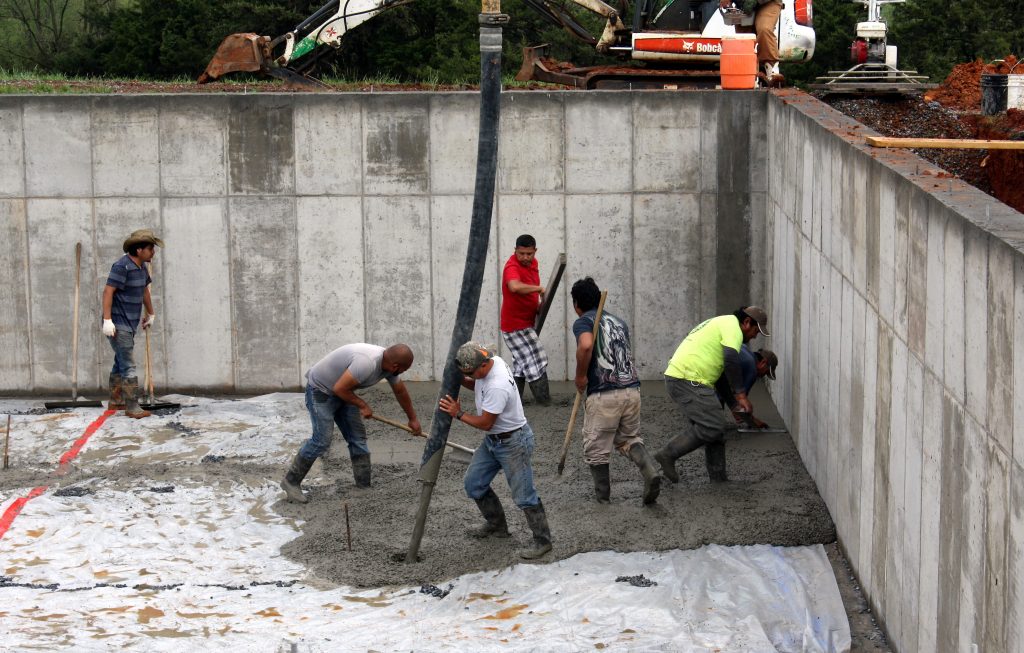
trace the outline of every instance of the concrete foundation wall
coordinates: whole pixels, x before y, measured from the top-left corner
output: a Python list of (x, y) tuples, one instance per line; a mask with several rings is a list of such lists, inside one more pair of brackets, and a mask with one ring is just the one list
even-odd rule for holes
[(898, 651), (1024, 651), (1024, 374), (1024, 215), (939, 171), (908, 151), (880, 150), (864, 146), (864, 128), (809, 97), (794, 93), (768, 99), (769, 175), (767, 210), (768, 248), (763, 252), (770, 279), (768, 306), (775, 325), (770, 343), (782, 361), (771, 391), (832, 514), (841, 543), (874, 610)]
[[(104, 386), (113, 354), (99, 330), (101, 288), (126, 236), (134, 229), (151, 226), (167, 240), (155, 259), (153, 292), (158, 318), (151, 341), (156, 387), (244, 392), (299, 387), (307, 367), (333, 348), (351, 341), (408, 342), (417, 354), (411, 380), (438, 379), (447, 353), (463, 268), (474, 185), (479, 104), (475, 93), (415, 94), (374, 94), (0, 98), (0, 392), (67, 391), (70, 385), (74, 243), (83, 243), (79, 388), (91, 391)], [(500, 273), (520, 232), (538, 237), (542, 283), (547, 283), (556, 254), (566, 252), (569, 267), (542, 335), (553, 379), (564, 379), (574, 364), (569, 284), (587, 273), (609, 291), (609, 309), (629, 321), (642, 377), (657, 380), (680, 338), (703, 317), (761, 298), (765, 276), (749, 265), (750, 253), (764, 241), (766, 135), (763, 129), (767, 96), (758, 93), (524, 92), (503, 95), (500, 155), (491, 243), (475, 336), (499, 344)], [(141, 375), (145, 339), (138, 337), (136, 355)]]

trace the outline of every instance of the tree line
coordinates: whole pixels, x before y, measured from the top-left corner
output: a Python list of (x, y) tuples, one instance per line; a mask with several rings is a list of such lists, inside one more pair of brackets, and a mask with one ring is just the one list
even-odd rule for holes
[[(155, 80), (198, 76), (226, 34), (252, 31), (273, 37), (287, 32), (322, 5), (322, 0), (247, 1), (243, 0), (0, 0), (0, 70), (74, 76), (125, 77)], [(417, 0), (382, 14), (349, 33), (337, 53), (324, 59), (316, 75), (346, 79), (391, 79), (397, 82), (460, 84), (474, 82), (479, 74), (477, 15), (481, 5), (475, 0)], [(1024, 0), (912, 0), (884, 8), (892, 43), (899, 47), (901, 67), (912, 67), (940, 82), (956, 63), (1024, 54)], [(580, 65), (615, 63), (546, 20), (520, 0), (504, 0), (501, 9), (513, 18), (504, 31), (505, 71), (519, 68), (522, 46), (548, 43), (553, 57)], [(827, 70), (849, 68), (849, 48), (857, 22), (866, 19), (866, 9), (852, 0), (814, 0), (814, 16), (818, 47), (811, 63), (787, 65), (783, 71), (792, 82), (808, 81)], [(601, 21), (567, 2), (583, 24), (597, 34)]]

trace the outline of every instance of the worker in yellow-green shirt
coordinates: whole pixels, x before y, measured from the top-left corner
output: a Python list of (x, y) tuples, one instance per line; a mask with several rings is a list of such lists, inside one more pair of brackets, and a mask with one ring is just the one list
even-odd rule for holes
[(731, 314), (708, 319), (696, 326), (676, 349), (665, 372), (667, 391), (683, 414), (683, 432), (672, 439), (653, 457), (661, 465), (663, 476), (674, 483), (680, 482), (674, 463), (679, 457), (705, 446), (706, 463), (710, 479), (715, 482), (726, 481), (724, 438), (727, 429), (736, 430), (735, 421), (727, 422), (714, 386), (720, 377), (724, 377), (733, 393), (738, 411), (750, 413), (751, 407), (742, 380), (740, 350), (743, 344), (752, 340), (759, 334), (769, 336), (767, 329), (768, 316), (764, 309), (750, 305)]

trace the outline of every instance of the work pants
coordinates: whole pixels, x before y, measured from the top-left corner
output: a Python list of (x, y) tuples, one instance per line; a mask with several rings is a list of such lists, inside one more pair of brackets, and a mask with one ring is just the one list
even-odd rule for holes
[(134, 358), (134, 333), (127, 328), (117, 327), (115, 336), (107, 338), (114, 352), (114, 360), (111, 373), (126, 378), (138, 378)]
[(307, 385), (305, 393), (305, 403), (312, 423), (312, 436), (301, 447), (299, 453), (303, 458), (314, 459), (326, 454), (332, 443), (334, 426), (337, 425), (348, 445), (350, 457), (369, 454), (365, 428), (358, 407), (345, 402), (335, 395), (323, 393), (311, 385)]
[(503, 471), (512, 493), (513, 500), (518, 507), (523, 509), (539, 505), (540, 501), (534, 485), (531, 459), (534, 448), (534, 436), (531, 427), (527, 424), (501, 439), (491, 435), (485, 435), (481, 444), (476, 450), (464, 477), (464, 485), (467, 495), (474, 500), (482, 498), (490, 488), (491, 483), (499, 471)]
[(624, 456), (633, 445), (644, 443), (639, 434), (641, 402), (639, 387), (609, 390), (589, 395), (586, 400), (583, 430), (583, 443), (584, 461), (589, 465), (608, 465), (613, 447)]
[(773, 64), (779, 62), (778, 41), (776, 34), (776, 29), (783, 6), (776, 0), (772, 0), (759, 5), (755, 11), (754, 27), (744, 26), (738, 26), (735, 30), (739, 33), (756, 33), (758, 64), (768, 63)]
[(692, 381), (665, 376), (668, 393), (684, 416), (681, 425), (683, 430), (690, 433), (705, 444), (722, 441), (727, 428), (736, 429), (735, 424), (730, 425), (726, 423), (720, 402), (713, 388)]

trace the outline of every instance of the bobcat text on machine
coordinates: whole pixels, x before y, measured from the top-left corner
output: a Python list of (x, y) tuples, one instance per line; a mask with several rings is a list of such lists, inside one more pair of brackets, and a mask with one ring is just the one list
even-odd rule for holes
[[(719, 0), (633, 0), (618, 0), (618, 8), (599, 0), (570, 0), (577, 5), (604, 18), (606, 24), (600, 36), (592, 36), (572, 15), (561, 0), (523, 0), (549, 20), (603, 53), (621, 60), (615, 65), (580, 68), (543, 59), (544, 46), (524, 49), (524, 63), (516, 79), (545, 81), (583, 88), (636, 87), (713, 86), (717, 81), (722, 37), (736, 33), (735, 24), (751, 25), (754, 18), (733, 6), (723, 9)], [(332, 0), (287, 33), (275, 38), (249, 33), (233, 34), (224, 39), (198, 82), (203, 84), (233, 72), (259, 72), (295, 83), (312, 86), (321, 85), (308, 75), (320, 59), (336, 50), (347, 32), (384, 11), (409, 3), (413, 0)], [(777, 28), (781, 62), (807, 61), (812, 57), (815, 45), (812, 0), (786, 0)]]

